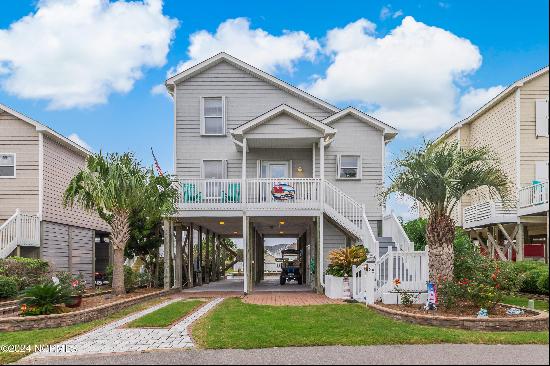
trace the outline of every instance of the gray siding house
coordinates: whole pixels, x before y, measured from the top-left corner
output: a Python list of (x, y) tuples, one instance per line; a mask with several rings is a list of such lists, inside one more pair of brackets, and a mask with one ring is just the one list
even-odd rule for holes
[[(225, 53), (221, 53), (166, 80), (166, 86), (174, 101), (175, 173), (180, 189), (177, 213), (170, 220), (175, 230), (176, 247), (196, 248), (198, 243), (218, 240), (223, 237), (242, 238), (244, 245), (244, 292), (251, 292), (263, 278), (262, 268), (265, 238), (295, 237), (304, 259), (302, 264), (303, 282), (319, 291), (323, 285), (323, 274), (328, 264), (328, 252), (357, 243), (365, 245), (373, 255), (379, 256), (393, 246), (409, 250), (411, 245), (394, 215), (386, 216), (377, 196), (383, 184), (385, 147), (396, 135), (398, 130), (354, 108), (340, 109), (243, 62)], [(190, 286), (204, 277), (193, 272), (212, 272), (203, 261), (200, 246), (199, 255), (186, 256), (189, 261), (187, 277)]]
[(70, 271), (74, 273), (82, 273), (91, 285), (94, 271), (104, 271), (109, 259), (110, 252), (107, 238), (109, 231), (107, 224), (96, 215), (77, 208), (69, 209), (63, 207), (62, 195), (70, 180), (85, 165), (85, 161), (90, 152), (60, 134), (4, 105), (0, 104), (0, 258), (16, 255), (27, 257), (41, 258), (50, 262), (56, 270)]

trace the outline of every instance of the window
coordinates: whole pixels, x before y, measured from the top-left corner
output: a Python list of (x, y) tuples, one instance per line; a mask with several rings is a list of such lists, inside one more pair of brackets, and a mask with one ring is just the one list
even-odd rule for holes
[(201, 133), (204, 135), (225, 135), (225, 116), (224, 118), (225, 101), (225, 97), (205, 97), (201, 99)]
[(536, 126), (536, 137), (549, 137), (549, 109), (548, 100), (536, 100), (535, 104)]
[(0, 153), (0, 178), (15, 178), (16, 174), (16, 157), (14, 153)]
[(361, 157), (358, 155), (340, 155), (338, 158), (338, 179), (361, 179)]

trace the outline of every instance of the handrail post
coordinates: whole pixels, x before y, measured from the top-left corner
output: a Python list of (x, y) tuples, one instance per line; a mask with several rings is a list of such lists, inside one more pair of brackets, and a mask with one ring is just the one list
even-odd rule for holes
[(18, 208), (16, 211), (16, 230), (15, 241), (18, 246), (21, 239), (21, 216), (20, 211)]

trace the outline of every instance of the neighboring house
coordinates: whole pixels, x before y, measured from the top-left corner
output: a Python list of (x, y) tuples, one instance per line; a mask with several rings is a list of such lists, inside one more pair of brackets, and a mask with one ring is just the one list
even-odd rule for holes
[(324, 280), (322, 274), (328, 263), (328, 253), (333, 249), (361, 242), (376, 256), (383, 254), (393, 244), (391, 238), (379, 238), (391, 232), (403, 232), (394, 215), (383, 218), (383, 209), (377, 196), (383, 184), (386, 145), (397, 135), (396, 129), (354, 108), (340, 109), (243, 62), (225, 53), (221, 53), (168, 79), (165, 84), (174, 101), (175, 171), (181, 190), (177, 213), (172, 218), (178, 239), (183, 230), (186, 245), (205, 235), (208, 241), (221, 237), (242, 237), (244, 244), (244, 292), (250, 292), (261, 279), (265, 238), (281, 237), (296, 238), (304, 259), (304, 282), (319, 290)]
[(267, 251), (264, 255), (264, 265), (263, 263), (264, 268), (264, 272), (269, 273), (280, 272), (281, 270), (281, 263), (276, 261), (276, 257), (272, 255), (268, 252)]
[(547, 244), (548, 232), (548, 192), (549, 130), (548, 109), (549, 87), (549, 68), (545, 67), (513, 84), (470, 116), (454, 126), (438, 139), (448, 141), (458, 141), (461, 147), (474, 147), (487, 146), (497, 155), (502, 168), (509, 178), (511, 189), (511, 202), (505, 203), (490, 198), (484, 190), (471, 191), (466, 194), (454, 213), (454, 218), (459, 225), (470, 231), (473, 237), (496, 257), (504, 259), (516, 256), (520, 260), (525, 257), (542, 255), (544, 250), (537, 251), (537, 246), (529, 246), (524, 250), (524, 244), (537, 244), (541, 250), (543, 244)]
[(15, 255), (44, 259), (50, 262), (56, 270), (63, 270), (83, 274), (91, 285), (94, 270), (104, 271), (109, 261), (110, 251), (106, 239), (109, 229), (105, 222), (97, 215), (77, 208), (68, 209), (63, 207), (62, 196), (70, 180), (85, 164), (86, 158), (90, 153), (79, 145), (41, 124), (0, 103), (0, 258)]

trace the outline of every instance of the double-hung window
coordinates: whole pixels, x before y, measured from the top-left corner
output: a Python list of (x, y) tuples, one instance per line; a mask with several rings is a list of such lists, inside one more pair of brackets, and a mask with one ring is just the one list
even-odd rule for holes
[(16, 155), (13, 153), (0, 153), (0, 178), (16, 178)]
[(361, 179), (361, 155), (338, 155), (338, 168), (337, 179)]
[(201, 100), (201, 135), (212, 135), (214, 136), (225, 135), (225, 97), (203, 97)]

